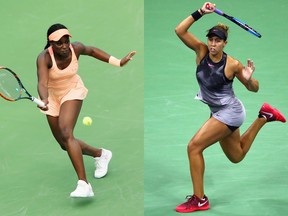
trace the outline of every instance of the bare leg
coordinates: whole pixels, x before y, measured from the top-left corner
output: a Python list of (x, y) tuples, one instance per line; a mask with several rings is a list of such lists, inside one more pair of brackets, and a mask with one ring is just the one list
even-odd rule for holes
[(59, 116), (58, 118), (47, 116), (48, 121), (53, 134), (56, 139), (62, 148), (66, 150), (68, 154), (76, 172), (79, 180), (83, 180), (87, 182), (82, 153), (82, 146), (86, 154), (90, 155), (95, 155), (99, 154), (99, 151), (92, 149), (87, 145), (81, 141), (80, 142), (76, 139), (75, 139), (73, 134), (74, 128), (82, 106), (82, 101), (78, 100), (73, 100), (71, 101), (67, 101), (62, 104)]
[(231, 134), (231, 130), (224, 124), (212, 117), (204, 124), (194, 136), (191, 140), (188, 145), (188, 156), (190, 164), (190, 170), (193, 186), (194, 194), (198, 197), (202, 198), (204, 195), (204, 186), (203, 179), (205, 167), (203, 155), (203, 152), (206, 148), (227, 136)]
[(193, 184), (193, 189), (195, 195), (201, 198), (204, 196), (204, 179), (203, 181), (205, 166), (203, 155), (203, 151), (208, 147), (218, 141), (220, 141), (221, 146), (228, 159), (234, 163), (240, 162), (245, 156), (249, 150), (256, 136), (260, 130), (266, 123), (266, 118), (257, 118), (242, 136), (240, 138), (240, 130), (238, 129), (233, 132), (224, 124), (215, 119), (216, 118), (211, 117), (200, 129), (191, 140), (188, 145), (188, 154), (190, 165), (190, 171)]
[[(61, 147), (62, 149), (66, 151), (66, 148), (63, 143), (62, 140), (61, 136), (59, 132), (60, 131), (58, 123), (58, 117), (47, 116), (50, 128), (54, 137)], [(83, 141), (75, 138), (79, 145), (80, 145), (82, 152), (83, 156), (84, 155), (95, 157), (100, 157), (102, 152), (102, 149), (99, 149), (94, 147), (87, 144)]]
[(87, 144), (81, 140), (77, 139), (76, 140), (80, 146), (82, 151), (82, 154), (85, 155), (95, 157), (100, 157), (102, 153), (102, 149), (98, 149)]
[(238, 135), (240, 134), (239, 129), (235, 131), (230, 135), (222, 139), (220, 142), (222, 148), (227, 157), (231, 162), (236, 163), (240, 162), (245, 156), (249, 150), (256, 136), (260, 130), (265, 124), (267, 119), (263, 118), (257, 118), (241, 137)]

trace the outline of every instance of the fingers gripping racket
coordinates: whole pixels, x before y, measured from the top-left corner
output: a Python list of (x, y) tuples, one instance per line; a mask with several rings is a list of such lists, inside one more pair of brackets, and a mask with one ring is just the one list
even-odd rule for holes
[[(36, 98), (29, 94), (29, 93), (25, 88), (22, 83), (17, 74), (10, 69), (5, 67), (0, 67), (0, 96), (9, 101), (17, 101), (21, 99), (28, 99), (34, 102), (40, 106), (41, 107), (45, 107), (45, 104), (40, 100)], [(24, 92), (26, 95), (22, 96)]]
[[(257, 37), (260, 38), (262, 37), (260, 33), (259, 33), (251, 27), (246, 24), (242, 21), (234, 17), (230, 16), (226, 14), (220, 10), (216, 8), (215, 8), (214, 12), (221, 16), (222, 16), (231, 21), (245, 30)], [(205, 7), (209, 10), (210, 8), (210, 6), (208, 2)]]

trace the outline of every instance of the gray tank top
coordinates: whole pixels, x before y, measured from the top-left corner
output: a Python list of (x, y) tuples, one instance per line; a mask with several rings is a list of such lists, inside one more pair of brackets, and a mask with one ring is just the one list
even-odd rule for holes
[(208, 54), (202, 59), (200, 63), (197, 67), (196, 74), (197, 79), (200, 89), (196, 97), (198, 99), (210, 106), (221, 106), (229, 104), (235, 100), (235, 96), (232, 85), (234, 80), (230, 80), (225, 76), (224, 71), (226, 65), (227, 55), (226, 53), (223, 53), (222, 59), (218, 63), (214, 63), (210, 58)]

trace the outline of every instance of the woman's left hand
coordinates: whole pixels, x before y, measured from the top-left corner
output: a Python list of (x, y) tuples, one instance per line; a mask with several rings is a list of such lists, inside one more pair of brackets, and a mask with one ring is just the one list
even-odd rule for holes
[(127, 54), (124, 58), (121, 59), (120, 65), (123, 66), (129, 62), (129, 61), (133, 59), (132, 58), (136, 53), (136, 51), (131, 51), (131, 52)]
[(247, 66), (243, 68), (242, 74), (243, 72), (243, 77), (248, 81), (251, 79), (252, 75), (255, 70), (254, 62), (252, 60), (248, 59), (247, 62)]

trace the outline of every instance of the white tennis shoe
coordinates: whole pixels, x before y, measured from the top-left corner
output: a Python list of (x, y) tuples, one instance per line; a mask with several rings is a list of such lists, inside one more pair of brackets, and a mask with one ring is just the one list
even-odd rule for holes
[(110, 161), (112, 157), (112, 152), (108, 150), (102, 148), (102, 153), (100, 157), (95, 157), (95, 165), (96, 169), (94, 173), (94, 177), (97, 178), (101, 178), (105, 176), (107, 174), (108, 170), (108, 166)]
[(76, 189), (72, 192), (71, 191), (70, 197), (73, 198), (78, 198), (93, 197), (94, 195), (92, 188), (90, 184), (91, 183), (86, 183), (86, 182), (82, 180), (78, 180)]

